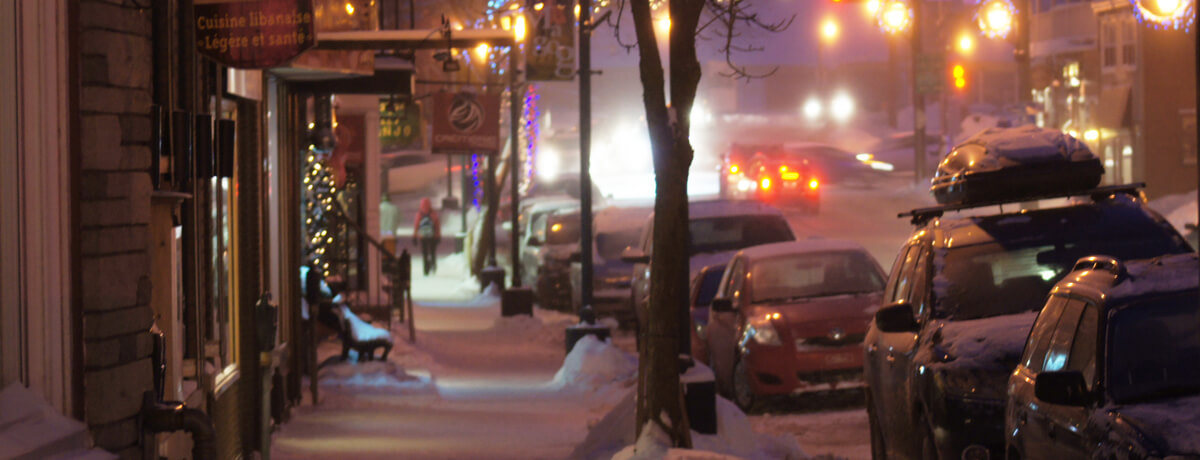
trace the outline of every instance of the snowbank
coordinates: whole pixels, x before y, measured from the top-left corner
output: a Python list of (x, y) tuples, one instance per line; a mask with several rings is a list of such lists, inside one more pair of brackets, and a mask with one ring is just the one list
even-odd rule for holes
[(422, 392), (432, 390), (433, 386), (428, 376), (419, 376), (408, 373), (405, 368), (392, 362), (384, 361), (373, 361), (362, 363), (335, 363), (327, 365), (320, 370), (319, 377), (321, 388), (329, 388), (345, 390), (351, 390), (355, 392), (395, 394), (399, 393)]
[(1164, 196), (1148, 202), (1148, 206), (1162, 215), (1182, 234), (1186, 235), (1190, 231), (1186, 228), (1186, 224), (1196, 224), (1198, 212), (1197, 207), (1197, 191), (1193, 190), (1189, 192)]
[(703, 459), (796, 460), (808, 458), (793, 437), (786, 435), (760, 434), (753, 431), (745, 414), (731, 402), (718, 396), (716, 403), (718, 426), (717, 435), (704, 435), (693, 431), (691, 435), (694, 448), (689, 450), (669, 448), (667, 435), (655, 426), (649, 425), (643, 428), (643, 434), (635, 443), (634, 428), (636, 414), (635, 393), (631, 390), (608, 414), (592, 427), (586, 439), (578, 445), (569, 458), (582, 460), (617, 459), (625, 460), (638, 459)]
[(615, 384), (625, 385), (633, 381), (637, 372), (637, 358), (612, 345), (611, 341), (601, 341), (591, 334), (580, 339), (566, 357), (563, 365), (556, 374), (550, 385), (553, 389), (581, 392), (595, 391), (607, 386)]

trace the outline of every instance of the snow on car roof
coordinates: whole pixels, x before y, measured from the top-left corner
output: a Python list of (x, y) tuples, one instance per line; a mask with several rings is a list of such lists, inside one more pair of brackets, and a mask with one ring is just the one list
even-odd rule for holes
[(742, 250), (741, 254), (747, 257), (756, 258), (784, 255), (798, 254), (812, 252), (845, 251), (852, 251), (856, 250), (865, 252), (865, 250), (859, 243), (848, 240), (814, 238), (804, 240), (773, 243), (750, 247)]
[(1196, 288), (1200, 277), (1200, 267), (1196, 253), (1179, 254), (1163, 256), (1159, 258), (1128, 261), (1124, 265), (1127, 276), (1122, 278), (1112, 289), (1109, 294), (1115, 299), (1134, 297), (1150, 294), (1173, 292)]
[(1031, 125), (1014, 128), (988, 128), (969, 138), (963, 144), (976, 144), (984, 147), (991, 156), (1007, 158), (1019, 163), (1043, 160), (1054, 157), (1060, 157), (1076, 160), (1081, 160), (1093, 157), (1089, 148), (1081, 141), (1060, 131), (1041, 128)]
[(757, 201), (747, 200), (709, 200), (689, 202), (689, 219), (693, 220), (698, 219), (726, 216), (761, 215), (773, 215), (782, 216), (781, 211), (774, 207)]

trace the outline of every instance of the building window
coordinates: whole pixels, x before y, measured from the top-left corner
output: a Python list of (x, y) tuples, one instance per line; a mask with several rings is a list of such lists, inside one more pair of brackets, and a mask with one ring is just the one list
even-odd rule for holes
[(1117, 42), (1116, 25), (1110, 22), (1103, 25), (1102, 30), (1101, 42), (1102, 50), (1102, 65), (1105, 67), (1111, 67), (1117, 65)]
[[(237, 373), (239, 324), (237, 310), (239, 295), (237, 250), (238, 234), (236, 185), (233, 178), (213, 176), (210, 180), (210, 207), (212, 227), (210, 244), (211, 252), (209, 261), (211, 265), (210, 293), (213, 299), (208, 318), (208, 341), (206, 357), (215, 370), (215, 382), (219, 392), (227, 382), (232, 382)], [(237, 120), (236, 103), (225, 99), (222, 104), (221, 118)], [(237, 158), (237, 151), (230, 157)], [(235, 150), (238, 142), (234, 142)]]

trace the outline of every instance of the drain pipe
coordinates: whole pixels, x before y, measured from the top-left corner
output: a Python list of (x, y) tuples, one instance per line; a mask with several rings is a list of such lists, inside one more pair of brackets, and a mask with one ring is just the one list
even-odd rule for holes
[(187, 408), (184, 403), (176, 401), (157, 401), (152, 392), (145, 392), (141, 415), (144, 431), (155, 433), (182, 431), (190, 433), (193, 441), (192, 456), (194, 460), (216, 460), (215, 431), (212, 421), (204, 412), (197, 409)]

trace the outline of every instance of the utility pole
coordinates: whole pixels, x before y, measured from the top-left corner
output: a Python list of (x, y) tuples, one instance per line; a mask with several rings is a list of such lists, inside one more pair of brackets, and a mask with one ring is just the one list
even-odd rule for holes
[(1016, 21), (1014, 59), (1017, 65), (1018, 83), (1018, 89), (1017, 102), (1026, 104), (1032, 101), (1032, 85), (1030, 43), (1031, 15), (1031, 2), (1027, 0), (1017, 0), (1016, 5), (1018, 17)]
[(581, 293), (581, 308), (591, 306), (593, 293), (593, 262), (592, 195), (592, 184), (590, 172), (591, 118), (591, 82), (590, 37), (592, 27), (591, 20), (591, 0), (579, 0), (580, 11), (578, 20), (580, 105), (579, 129), (580, 137), (580, 217)]
[(913, 106), (914, 140), (914, 182), (919, 185), (922, 181), (926, 172), (925, 158), (926, 154), (925, 138), (926, 134), (926, 119), (924, 95), (919, 85), (919, 78), (923, 70), (920, 64), (922, 60), (922, 0), (913, 0), (913, 18), (911, 28), (912, 77), (911, 82)]
[(510, 112), (510, 143), (509, 162), (511, 207), (510, 214), (510, 253), (512, 269), (511, 287), (521, 287), (520, 238), (519, 220), (520, 198), (519, 194), (520, 174), (520, 154), (519, 129), (521, 108), (520, 103), (520, 98), (521, 89), (518, 83), (519, 48), (515, 42), (509, 52), (509, 64)]

